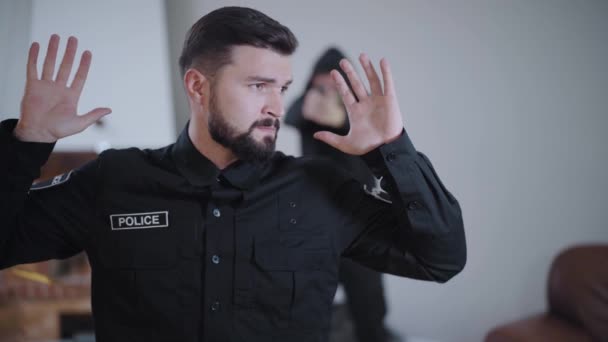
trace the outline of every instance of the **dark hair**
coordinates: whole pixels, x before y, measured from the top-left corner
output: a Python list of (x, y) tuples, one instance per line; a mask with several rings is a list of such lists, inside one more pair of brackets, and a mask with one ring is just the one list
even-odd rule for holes
[(236, 45), (247, 45), (262, 48), (267, 48), (284, 55), (291, 55), (298, 46), (298, 41), (290, 29), (261, 12), (250, 8), (240, 7), (224, 7), (213, 11), (200, 18), (190, 29), (187, 34), (179, 61), (180, 70), (182, 77), (188, 68), (195, 67), (206, 73), (211, 77), (223, 66), (230, 63), (232, 47)]

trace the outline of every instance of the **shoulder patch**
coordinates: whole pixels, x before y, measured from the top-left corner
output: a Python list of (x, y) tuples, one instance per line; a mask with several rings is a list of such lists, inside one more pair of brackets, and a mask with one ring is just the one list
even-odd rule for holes
[(40, 190), (52, 187), (57, 186), (66, 182), (70, 179), (70, 177), (73, 172), (73, 170), (69, 172), (59, 175), (47, 180), (35, 183), (31, 186), (30, 191), (33, 191)]

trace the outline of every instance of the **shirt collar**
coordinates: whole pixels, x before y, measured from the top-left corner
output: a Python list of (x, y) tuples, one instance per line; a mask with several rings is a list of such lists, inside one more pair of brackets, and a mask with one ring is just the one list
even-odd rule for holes
[(195, 148), (188, 134), (188, 123), (173, 146), (172, 153), (176, 166), (179, 171), (187, 180), (191, 185), (203, 187), (211, 185), (220, 181), (226, 181), (233, 186), (245, 190), (253, 188), (259, 181), (264, 170), (264, 165), (256, 163), (238, 160), (230, 165), (225, 170), (220, 170), (206, 157)]

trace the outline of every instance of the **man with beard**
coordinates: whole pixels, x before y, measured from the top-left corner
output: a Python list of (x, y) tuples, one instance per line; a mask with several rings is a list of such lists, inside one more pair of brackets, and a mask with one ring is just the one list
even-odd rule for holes
[(348, 154), (361, 156), (377, 177), (374, 191), (390, 193), (390, 201), (383, 201), (362, 190), (357, 181), (325, 161), (289, 157), (274, 150), (280, 119), (284, 113), (283, 94), (291, 82), (291, 58), (298, 42), (289, 29), (257, 10), (230, 6), (206, 14), (189, 30), (179, 62), (190, 107), (190, 122), (174, 144), (157, 150), (109, 150), (79, 169), (42, 184), (31, 185), (57, 140), (77, 133), (111, 112), (109, 108), (97, 108), (81, 116), (75, 112), (91, 61), (91, 52), (84, 52), (71, 84), (67, 83), (75, 57), (77, 40), (69, 37), (64, 55), (54, 78), (59, 36), (52, 35), (40, 76), (36, 64), (40, 45), (33, 43), (28, 56), (25, 91), (19, 119), (0, 123), (1, 192), (0, 267), (70, 256), (85, 250), (92, 268), (92, 303), (97, 341), (327, 341), (331, 302), (336, 288), (339, 257), (346, 257), (376, 270), (417, 279), (445, 282), (462, 270), (467, 256), (461, 212), (457, 201), (442, 184), (427, 158), (415, 149), (405, 133), (388, 62), (380, 61), (381, 78), (365, 54), (360, 59), (371, 87), (369, 95), (348, 61), (340, 63), (354, 88), (352, 92), (341, 75), (332, 71), (334, 81), (350, 116), (350, 131), (344, 136), (319, 131), (315, 137)]

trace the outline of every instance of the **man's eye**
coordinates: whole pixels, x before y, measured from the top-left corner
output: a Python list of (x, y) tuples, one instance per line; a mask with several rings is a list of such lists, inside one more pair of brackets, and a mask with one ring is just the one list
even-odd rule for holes
[(288, 89), (288, 87), (282, 87), (281, 89), (281, 93), (284, 94)]
[(258, 83), (250, 85), (256, 89), (256, 90), (260, 90), (261, 91), (266, 89), (266, 84), (262, 83)]

